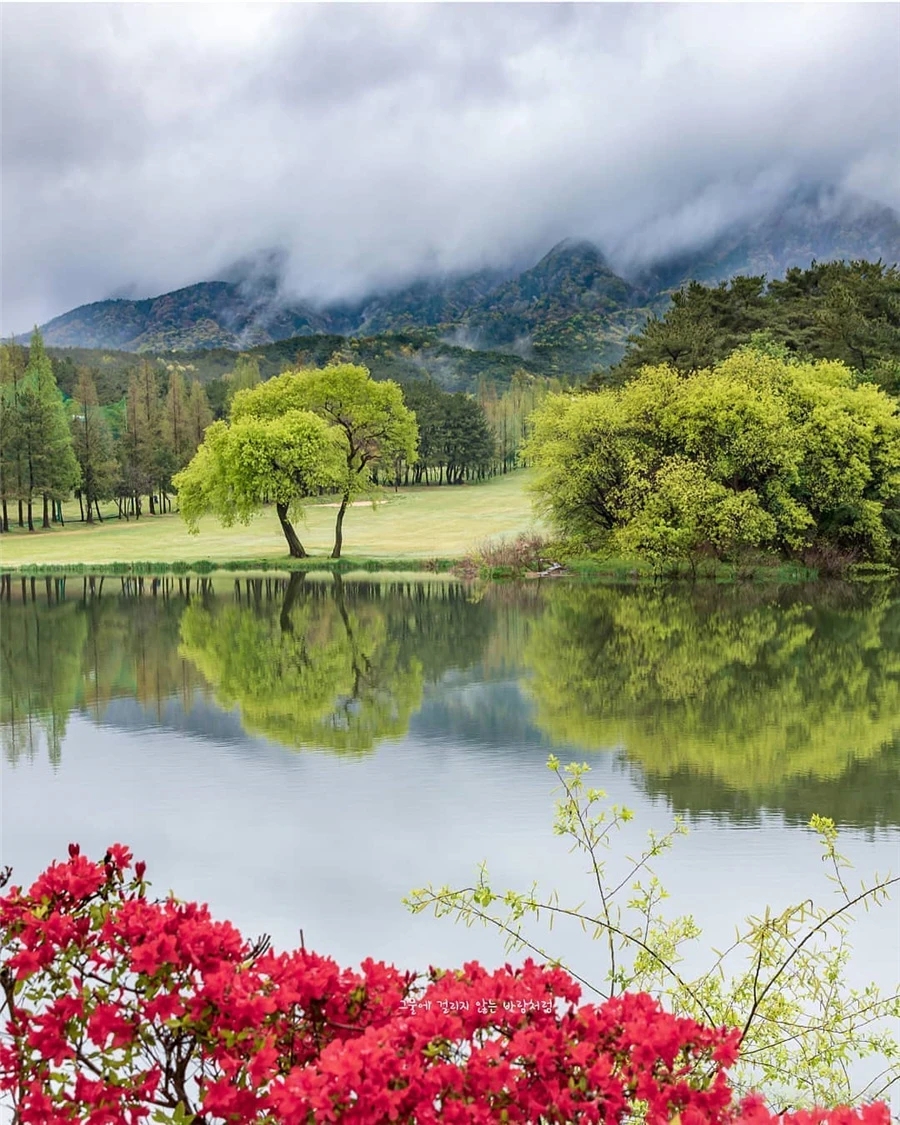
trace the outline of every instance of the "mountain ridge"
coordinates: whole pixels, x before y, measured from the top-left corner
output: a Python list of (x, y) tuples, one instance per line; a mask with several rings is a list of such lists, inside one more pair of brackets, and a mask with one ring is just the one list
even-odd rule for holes
[(201, 282), (142, 300), (119, 298), (82, 305), (41, 325), (46, 345), (58, 348), (108, 348), (136, 352), (177, 352), (224, 348), (234, 351), (303, 336), (373, 337), (385, 333), (428, 330), (452, 345), (538, 358), (578, 376), (619, 360), (630, 332), (667, 305), (672, 292), (691, 279), (714, 285), (738, 273), (782, 276), (790, 265), (808, 266), (813, 259), (877, 257), (900, 262), (900, 216), (888, 207), (824, 190), (796, 193), (752, 223), (735, 224), (693, 250), (661, 257), (640, 267), (615, 271), (601, 248), (586, 239), (570, 238), (557, 243), (536, 264), (517, 272), (490, 269), (423, 279), (352, 302), (337, 302), (321, 307), (285, 298), (279, 291), (277, 255), (270, 255), (261, 269), (233, 273), (233, 279)]

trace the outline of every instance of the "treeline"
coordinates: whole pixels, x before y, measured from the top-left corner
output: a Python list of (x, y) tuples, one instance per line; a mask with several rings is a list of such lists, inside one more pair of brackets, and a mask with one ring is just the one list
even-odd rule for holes
[(37, 519), (44, 528), (63, 521), (62, 503), (76, 494), (84, 521), (102, 520), (100, 501), (116, 501), (120, 518), (140, 517), (146, 498), (150, 514), (170, 510), (171, 477), (191, 460), (213, 416), (205, 391), (198, 382), (186, 383), (179, 369), (167, 370), (164, 387), (159, 365), (144, 359), (130, 378), (124, 399), (111, 407), (100, 404), (94, 377), (87, 368), (78, 369), (68, 400), (61, 391), (39, 333), (35, 332), (28, 352), (12, 342), (0, 347), (0, 529), (9, 532), (11, 522), (34, 531)]
[(650, 317), (640, 331), (630, 336), (625, 356), (614, 368), (594, 374), (590, 386), (621, 385), (645, 367), (666, 364), (683, 374), (715, 366), (739, 347), (757, 341), (781, 348), (787, 356), (805, 360), (839, 360), (868, 382), (874, 382), (893, 395), (900, 393), (900, 269), (880, 262), (861, 261), (814, 263), (807, 269), (791, 268), (783, 279), (767, 281), (764, 276), (737, 276), (714, 287), (692, 282), (673, 296), (672, 304), (662, 317)]
[[(121, 372), (111, 381), (102, 367), (75, 366), (68, 357), (54, 361), (47, 353), (37, 331), (28, 350), (14, 343), (0, 345), (0, 529), (47, 527), (64, 521), (63, 504), (75, 495), (83, 522), (102, 521), (101, 503), (116, 502), (118, 518), (128, 519), (171, 511), (174, 490), (171, 479), (191, 461), (213, 419), (227, 417), (234, 394), (262, 381), (258, 358), (250, 353), (233, 357), (233, 368), (204, 387), (187, 365), (136, 356), (123, 387)], [(379, 468), (380, 483), (393, 485), (460, 484), (511, 471), (517, 464), (529, 414), (558, 382), (518, 370), (502, 393), (492, 380), (482, 380), (476, 396), (446, 390), (430, 377), (407, 380), (401, 385), (405, 402), (416, 414), (419, 435), (418, 460)]]

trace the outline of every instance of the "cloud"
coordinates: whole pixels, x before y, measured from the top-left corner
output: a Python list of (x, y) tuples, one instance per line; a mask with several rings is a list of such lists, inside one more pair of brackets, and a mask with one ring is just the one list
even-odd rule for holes
[(3, 10), (3, 331), (21, 330), (79, 304), (125, 291), (145, 296), (220, 275), (235, 261), (272, 247), (284, 252), (286, 291), (318, 303), (432, 273), (526, 262), (566, 235), (592, 237), (620, 260), (645, 258), (704, 239), (736, 219), (754, 215), (799, 182), (844, 184), (900, 209), (900, 19), (895, 5), (611, 5), (476, 4), (174, 5), (16, 4)]

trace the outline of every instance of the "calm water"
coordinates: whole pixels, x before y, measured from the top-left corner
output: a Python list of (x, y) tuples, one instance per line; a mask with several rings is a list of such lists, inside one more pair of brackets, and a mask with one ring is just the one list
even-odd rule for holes
[[(815, 811), (844, 825), (844, 848), (865, 875), (900, 869), (900, 592), (883, 588), (616, 588), (548, 583), (476, 591), (446, 580), (293, 578), (91, 582), (77, 578), (9, 584), (3, 591), (0, 720), (3, 744), (3, 859), (26, 881), (74, 840), (96, 855), (118, 839), (144, 858), (156, 888), (204, 900), (249, 933), (269, 932), (281, 946), (296, 944), (301, 926), (307, 944), (351, 964), (370, 954), (409, 967), (505, 959), (496, 935), (407, 912), (400, 900), (414, 885), (470, 885), (478, 862), (488, 860), (495, 886), (528, 889), (533, 879), (578, 903), (589, 894), (580, 865), (551, 831), (553, 779), (544, 766), (548, 753), (592, 763), (594, 783), (637, 812), (623, 839), (622, 854), (637, 849), (648, 826), (663, 830), (678, 812), (692, 830), (657, 867), (676, 911), (694, 911), (712, 945), (725, 943), (744, 915), (826, 890), (816, 840), (804, 826)], [(856, 969), (890, 987), (900, 976), (900, 913), (895, 905), (860, 920)], [(588, 976), (598, 959), (578, 931), (544, 936), (549, 948)]]

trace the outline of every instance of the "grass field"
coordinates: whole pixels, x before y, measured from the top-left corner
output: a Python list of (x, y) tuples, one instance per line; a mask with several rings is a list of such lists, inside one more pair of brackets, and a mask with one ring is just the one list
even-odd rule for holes
[[(353, 557), (403, 559), (458, 558), (488, 539), (514, 536), (520, 532), (545, 530), (532, 512), (530, 496), (526, 490), (528, 473), (521, 471), (478, 485), (412, 488), (388, 493), (375, 510), (369, 504), (348, 511), (344, 525), (344, 555)], [(248, 526), (223, 527), (212, 518), (202, 522), (199, 535), (190, 535), (179, 515), (149, 516), (127, 522), (115, 518), (115, 505), (110, 506), (112, 517), (90, 528), (80, 523), (77, 503), (65, 507), (66, 526), (30, 533), (16, 529), (0, 538), (0, 563), (13, 567), (31, 564), (82, 564), (142, 561), (159, 562), (287, 558), (287, 548), (273, 508), (266, 510)], [(326, 555), (331, 551), (336, 510), (333, 506), (311, 505), (297, 531), (304, 546), (311, 554)]]

